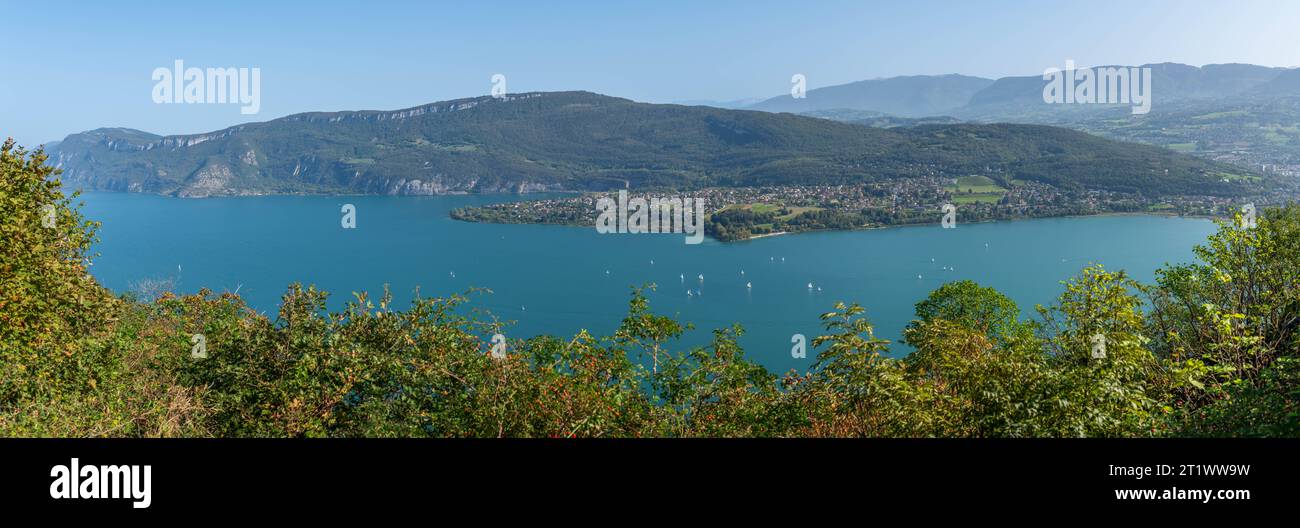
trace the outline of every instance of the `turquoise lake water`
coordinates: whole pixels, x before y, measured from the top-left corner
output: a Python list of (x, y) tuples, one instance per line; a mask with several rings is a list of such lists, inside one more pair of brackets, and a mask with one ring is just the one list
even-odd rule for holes
[[(512, 338), (546, 333), (569, 337), (584, 327), (598, 336), (613, 332), (626, 310), (630, 286), (653, 282), (659, 286), (650, 296), (652, 309), (697, 326), (682, 340), (683, 347), (707, 343), (712, 329), (740, 322), (747, 331), (741, 342), (748, 354), (776, 372), (807, 368), (814, 359), (791, 359), (791, 335), (804, 333), (810, 341), (821, 329), (818, 317), (840, 300), (863, 303), (879, 337), (896, 340), (912, 315), (914, 304), (943, 283), (968, 278), (1006, 293), (1030, 316), (1036, 303), (1050, 303), (1061, 291), (1060, 283), (1091, 263), (1128, 271), (1137, 279), (1149, 282), (1162, 264), (1191, 261), (1193, 247), (1216, 229), (1209, 220), (1147, 216), (1069, 218), (958, 225), (955, 230), (932, 226), (779, 236), (738, 243), (685, 245), (682, 235), (601, 235), (591, 228), (553, 226), (472, 224), (450, 220), (447, 213), (456, 207), (521, 199), (514, 196), (388, 197), (380, 196), (296, 196), (182, 199), (138, 194), (86, 193), (83, 214), (102, 223), (93, 274), (107, 286), (121, 292), (143, 278), (173, 278), (183, 293), (207, 287), (217, 292), (236, 290), (255, 308), (273, 315), (286, 285), (298, 281), (332, 291), (332, 307), (350, 299), (352, 291), (370, 291), (375, 298), (388, 283), (402, 309), (418, 285), (422, 296), (444, 296), (476, 287), (490, 288), (494, 293), (474, 297), (473, 305), (516, 323), (505, 333)], [(341, 205), (356, 205), (357, 229), (341, 228)]]

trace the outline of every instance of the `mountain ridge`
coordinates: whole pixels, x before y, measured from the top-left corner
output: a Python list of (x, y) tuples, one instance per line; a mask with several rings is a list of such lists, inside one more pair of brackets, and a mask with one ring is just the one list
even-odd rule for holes
[(744, 109), (783, 112), (803, 112), (841, 108), (875, 111), (900, 117), (925, 117), (940, 114), (960, 108), (969, 103), (971, 97), (995, 81), (991, 79), (955, 74), (939, 75), (915, 75), (866, 80), (808, 90), (801, 99), (789, 95), (777, 96), (747, 107)]
[(534, 92), (497, 99), (487, 96), (442, 101), (402, 109), (304, 113), (197, 134), (162, 136), (124, 128), (103, 128), (71, 135), (49, 152), (67, 181), (88, 189), (141, 192), (189, 197), (271, 194), (434, 194), (605, 190), (619, 188), (678, 189), (772, 185), (834, 185), (929, 176), (958, 177), (985, 171), (1062, 186), (1160, 194), (1240, 195), (1250, 191), (1244, 179), (1222, 177), (1241, 170), (1147, 146), (1120, 143), (1066, 130), (1032, 125), (938, 124), (882, 129), (787, 114), (639, 102), (587, 92)]

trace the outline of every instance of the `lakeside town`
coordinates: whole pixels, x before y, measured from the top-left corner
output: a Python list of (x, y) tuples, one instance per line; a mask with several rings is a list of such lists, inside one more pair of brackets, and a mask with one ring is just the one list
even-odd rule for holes
[[(1034, 181), (1017, 181), (1005, 186), (984, 175), (955, 178), (926, 176), (852, 185), (735, 187), (714, 187), (685, 192), (648, 191), (632, 195), (646, 197), (703, 199), (709, 213), (705, 223), (707, 235), (722, 241), (735, 241), (779, 234), (830, 229), (859, 229), (890, 226), (941, 223), (944, 204), (954, 204), (959, 221), (969, 222), (1124, 213), (1214, 217), (1231, 217), (1247, 203), (1262, 205), (1285, 202), (1289, 193), (1281, 192), (1251, 197), (1187, 196), (1152, 198), (1138, 194), (1093, 190), (1067, 190)], [(594, 225), (598, 215), (596, 200), (614, 193), (585, 193), (559, 198), (519, 201), (456, 209), (450, 213), (453, 219), (475, 222), (531, 224)]]
[[(995, 164), (962, 168), (931, 162), (892, 164), (882, 160), (864, 160), (856, 167), (882, 175), (878, 181), (839, 185), (780, 185), (753, 187), (708, 187), (690, 191), (646, 189), (645, 196), (702, 197), (710, 207), (705, 232), (717, 240), (728, 241), (819, 229), (855, 229), (941, 222), (943, 204), (954, 204), (960, 222), (1107, 214), (1153, 214), (1225, 218), (1237, 214), (1246, 203), (1262, 206), (1285, 204), (1300, 196), (1300, 157), (1294, 148), (1300, 141), (1300, 130), (1291, 124), (1300, 113), (1300, 98), (1268, 102), (1242, 102), (1225, 110), (1216, 103), (1182, 103), (1136, 122), (1107, 115), (1086, 119), (1077, 126), (1083, 131), (1127, 142), (1151, 144), (1251, 172), (1251, 180), (1271, 182), (1239, 195), (1165, 193), (1122, 192), (1085, 189), (1087, 182), (1072, 183), (1083, 174), (1074, 174), (1054, 184), (1011, 177), (1013, 169)], [(586, 193), (561, 198), (512, 202), (452, 211), (453, 219), (482, 222), (593, 225), (597, 216), (595, 201), (602, 194)]]

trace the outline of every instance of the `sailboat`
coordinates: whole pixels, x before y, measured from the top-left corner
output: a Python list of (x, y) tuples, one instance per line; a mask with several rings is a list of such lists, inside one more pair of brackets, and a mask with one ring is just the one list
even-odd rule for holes
[(702, 282), (704, 279), (703, 273), (698, 276), (698, 280)]
[(752, 282), (747, 282), (746, 285), (747, 289), (752, 289)]
[(808, 289), (811, 290), (815, 287), (814, 286), (812, 282), (809, 282), (807, 286)]

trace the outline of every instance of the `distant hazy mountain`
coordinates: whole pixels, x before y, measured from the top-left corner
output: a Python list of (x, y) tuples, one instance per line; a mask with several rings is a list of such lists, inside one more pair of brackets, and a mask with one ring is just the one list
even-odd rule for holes
[(315, 193), (420, 194), (633, 188), (677, 188), (779, 184), (836, 184), (931, 175), (963, 175), (994, 170), (1009, 177), (1063, 186), (1163, 194), (1240, 194), (1249, 190), (1245, 183), (1223, 181), (1222, 175), (1241, 170), (1153, 147), (1116, 142), (1068, 130), (1032, 125), (936, 125), (882, 129), (794, 115), (693, 106), (649, 104), (584, 92), (524, 93), (501, 100), (485, 97), (448, 101), (395, 111), (308, 113), (201, 134), (165, 137), (128, 129), (101, 129), (71, 135), (50, 152), (69, 184), (86, 188), (197, 196), (309, 192)]
[(1289, 69), (1281, 72), (1266, 82), (1253, 86), (1250, 90), (1243, 92), (1252, 97), (1275, 98), (1300, 96), (1300, 69)]
[(952, 74), (936, 76), (911, 76), (861, 81), (847, 84), (807, 90), (804, 98), (795, 99), (791, 94), (774, 97), (749, 107), (750, 109), (774, 112), (802, 113), (818, 110), (842, 109), (871, 111), (902, 117), (921, 117), (945, 114), (968, 104), (973, 95), (991, 85), (994, 81), (989, 79)]
[[(1257, 93), (1257, 89), (1270, 83), (1290, 70), (1243, 64), (1223, 64), (1198, 67), (1172, 63), (1142, 65), (1151, 69), (1152, 83), (1153, 110), (1158, 112), (1162, 103), (1242, 97)], [(1106, 105), (1066, 106), (1045, 104), (1042, 99), (1045, 82), (1041, 75), (1003, 78), (972, 96), (969, 106), (953, 113), (962, 117), (1013, 118), (1025, 112), (1041, 110), (1075, 112), (1101, 109)]]
[[(797, 113), (849, 122), (889, 116), (903, 118), (954, 117), (959, 119), (985, 121), (1069, 123), (1107, 109), (1108, 105), (1049, 105), (1042, 100), (1045, 83), (1041, 74), (1007, 77), (994, 80), (952, 74), (937, 76), (910, 76), (864, 81), (810, 90), (802, 100), (784, 94), (747, 107), (754, 110)], [(1231, 104), (1233, 99), (1300, 96), (1300, 69), (1275, 68), (1244, 64), (1217, 64), (1198, 67), (1173, 63), (1142, 65), (1151, 68), (1154, 112), (1170, 103), (1222, 99)], [(879, 115), (848, 117), (851, 112), (863, 112)]]

